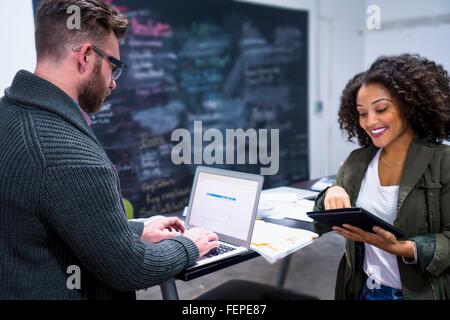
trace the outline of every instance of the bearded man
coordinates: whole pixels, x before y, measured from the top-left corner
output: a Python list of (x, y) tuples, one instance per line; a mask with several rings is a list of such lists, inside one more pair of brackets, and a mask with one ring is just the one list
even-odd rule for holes
[[(102, 0), (45, 0), (38, 9), (35, 33), (37, 64), (34, 74), (23, 70), (19, 71), (0, 103), (0, 299), (136, 299), (135, 290), (146, 288), (169, 279), (184, 269), (194, 264), (199, 257), (218, 246), (217, 234), (201, 229), (185, 230), (183, 222), (177, 218), (162, 218), (146, 225), (128, 221), (123, 207), (117, 172), (91, 129), (88, 114), (97, 112), (108, 95), (115, 89), (117, 80), (126, 66), (120, 59), (119, 41), (126, 33), (128, 22), (125, 16)], [(69, 10), (73, 5), (80, 9), (80, 29), (68, 28)], [(73, 287), (68, 279), (74, 269), (79, 271), (80, 283)]]

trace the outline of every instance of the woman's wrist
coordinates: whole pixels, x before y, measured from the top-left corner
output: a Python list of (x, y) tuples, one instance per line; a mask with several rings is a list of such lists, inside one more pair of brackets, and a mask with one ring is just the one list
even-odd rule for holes
[(407, 241), (399, 241), (399, 247), (398, 254), (396, 255), (406, 258), (414, 259), (416, 257), (416, 253), (415, 244), (414, 242), (410, 240), (405, 240)]

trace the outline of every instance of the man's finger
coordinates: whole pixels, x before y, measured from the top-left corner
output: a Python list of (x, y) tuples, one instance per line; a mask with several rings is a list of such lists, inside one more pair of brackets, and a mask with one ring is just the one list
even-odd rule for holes
[(172, 223), (172, 227), (173, 227), (178, 230), (178, 231), (183, 232), (185, 231), (185, 227), (184, 222), (179, 219), (180, 218), (175, 218), (174, 222)]
[(212, 241), (218, 241), (218, 237), (217, 234), (213, 233), (211, 233), (207, 235), (207, 240), (211, 242)]
[(164, 227), (167, 228), (173, 228), (177, 230), (177, 231), (184, 232), (185, 230), (184, 222), (179, 219), (180, 218), (174, 217), (168, 217), (164, 222)]
[(219, 242), (217, 241), (210, 241), (209, 243), (208, 241), (207, 247), (209, 248), (208, 251), (215, 248), (219, 247)]

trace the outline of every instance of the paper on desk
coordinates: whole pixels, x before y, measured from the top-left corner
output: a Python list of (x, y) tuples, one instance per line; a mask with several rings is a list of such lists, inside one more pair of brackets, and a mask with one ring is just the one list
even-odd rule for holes
[(262, 192), (260, 197), (260, 201), (264, 203), (265, 202), (296, 202), (297, 200), (297, 196), (295, 193), (291, 193), (285, 192), (287, 193), (272, 192), (268, 193)]
[(287, 218), (304, 221), (311, 222), (314, 220), (307, 216), (307, 212), (311, 212), (313, 210), (315, 202), (310, 200), (303, 199), (298, 201), (295, 205), (288, 205), (288, 208), (285, 209), (284, 217)]
[[(267, 189), (263, 191), (262, 191), (261, 195), (277, 193), (275, 194), (295, 194), (297, 197), (297, 199), (300, 199), (312, 196), (314, 196), (318, 195), (318, 192), (307, 190), (289, 187), (276, 187), (278, 188)], [(287, 196), (290, 197), (292, 196)]]
[(261, 194), (258, 207), (258, 216), (262, 218), (269, 217), (272, 219), (281, 219), (285, 218), (285, 213), (288, 213), (293, 210), (292, 206), (296, 203), (297, 199), (298, 199), (296, 194), (291, 192), (276, 192), (271, 190), (269, 191), (263, 191)]
[(267, 260), (268, 262), (273, 263), (298, 250), (310, 244), (319, 235), (310, 231), (300, 229), (296, 229), (270, 223), (259, 220), (256, 220), (252, 238), (251, 249), (257, 252)]
[[(314, 201), (304, 199), (300, 199), (293, 202), (281, 201), (269, 201), (260, 203), (258, 210), (258, 215), (261, 217), (269, 217), (273, 219), (278, 219), (287, 218), (310, 222), (314, 221), (308, 217), (306, 213), (313, 210), (314, 205)], [(265, 207), (267, 209), (262, 209)]]

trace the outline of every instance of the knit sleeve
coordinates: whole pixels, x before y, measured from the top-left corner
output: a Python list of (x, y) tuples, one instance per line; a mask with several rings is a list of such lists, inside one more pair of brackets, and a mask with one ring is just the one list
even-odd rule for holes
[(140, 237), (142, 237), (142, 235), (144, 227), (144, 223), (142, 222), (128, 221), (130, 227), (132, 231)]
[(77, 257), (85, 268), (115, 290), (120, 291), (131, 291), (149, 287), (166, 280), (180, 272), (187, 267), (193, 265), (198, 257), (198, 249), (192, 241), (184, 237), (180, 237), (155, 244), (145, 243), (140, 239), (140, 235), (132, 231), (124, 213), (118, 188), (118, 177), (112, 168), (104, 166), (82, 166), (78, 167), (60, 167), (47, 169), (43, 204), (45, 211), (44, 216), (48, 221), (49, 225), (56, 231)]

